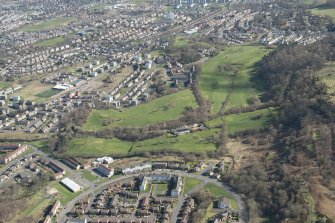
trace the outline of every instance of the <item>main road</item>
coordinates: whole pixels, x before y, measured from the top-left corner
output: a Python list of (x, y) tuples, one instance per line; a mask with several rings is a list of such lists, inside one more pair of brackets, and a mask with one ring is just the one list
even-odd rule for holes
[[(187, 173), (182, 171), (175, 171), (161, 170), (159, 171), (154, 171), (145, 173), (141, 173), (129, 175), (123, 175), (117, 178), (112, 179), (98, 185), (89, 188), (68, 203), (59, 214), (57, 219), (57, 223), (64, 223), (66, 219), (66, 213), (70, 212), (73, 208), (75, 204), (79, 201), (100, 190), (101, 190), (111, 184), (124, 180), (128, 178), (136, 177), (145, 174), (151, 174), (155, 173), (160, 174), (164, 173), (167, 174), (174, 174), (179, 175), (183, 177), (189, 177), (201, 180), (204, 182), (196, 187), (189, 192), (192, 193), (201, 188), (208, 183), (212, 183), (223, 189), (229, 191), (233, 196), (237, 202), (240, 219), (240, 223), (248, 223), (248, 212), (244, 202), (242, 200), (241, 196), (233, 191), (232, 188), (223, 183), (217, 180), (201, 175), (191, 173)], [(175, 209), (180, 209), (183, 203), (184, 198), (179, 198)], [(173, 221), (171, 222), (176, 222), (178, 214), (178, 210), (174, 210), (173, 216), (172, 217)]]

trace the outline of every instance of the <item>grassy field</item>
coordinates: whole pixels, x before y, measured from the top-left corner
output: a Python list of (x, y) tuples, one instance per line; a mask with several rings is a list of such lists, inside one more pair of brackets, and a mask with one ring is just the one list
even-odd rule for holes
[(222, 196), (228, 199), (229, 199), (230, 202), (231, 208), (237, 210), (238, 208), (237, 202), (236, 201), (232, 194), (228, 191), (214, 184), (210, 183), (206, 185), (205, 184), (205, 189), (210, 193), (217, 198), (222, 197)]
[(63, 43), (67, 40), (65, 37), (54, 37), (56, 38), (51, 38), (37, 43), (34, 45), (38, 46), (43, 47), (48, 47), (57, 45)]
[(317, 72), (317, 74), (321, 79), (328, 87), (328, 93), (330, 94), (332, 101), (334, 101), (335, 103), (335, 62), (329, 62), (331, 63), (327, 63), (322, 69)]
[(77, 196), (81, 193), (81, 191), (74, 193), (71, 192), (66, 188), (58, 182), (57, 182), (52, 186), (59, 192), (59, 196), (58, 198), (60, 201), (62, 205), (66, 205), (66, 204)]
[(179, 92), (156, 99), (149, 102), (145, 104), (140, 104), (139, 106), (133, 107), (124, 111), (110, 110), (94, 110), (90, 115), (87, 122), (84, 127), (85, 130), (92, 130), (90, 131), (99, 130), (113, 126), (143, 126), (159, 122), (167, 121), (176, 119), (182, 116), (182, 114), (186, 106), (198, 107), (194, 96), (190, 90), (185, 90)]
[(43, 102), (47, 100), (47, 98), (45, 97), (40, 97), (39, 94), (42, 94), (42, 96), (45, 96), (45, 92), (51, 91), (51, 86), (46, 85), (41, 83), (40, 81), (36, 80), (37, 81), (32, 81), (23, 86), (23, 88), (18, 91), (15, 95), (19, 95), (25, 99), (26, 100), (32, 100), (36, 102)]
[(182, 47), (187, 46), (190, 42), (188, 38), (184, 36), (177, 36), (174, 43), (174, 47)]
[(12, 82), (2, 81), (0, 81), (0, 89), (4, 89), (10, 87), (12, 84)]
[(201, 183), (203, 182), (201, 180), (189, 177), (185, 177), (184, 180), (184, 193), (186, 194), (190, 191), (196, 186)]
[(182, 152), (192, 152), (196, 153), (207, 152), (216, 150), (215, 144), (208, 139), (214, 136), (219, 134), (220, 129), (212, 129), (210, 130), (198, 132), (177, 137), (170, 135), (154, 138), (146, 140), (135, 142), (124, 141), (113, 138), (114, 139), (92, 138), (76, 138), (71, 141), (69, 148), (67, 151), (67, 155), (71, 156), (82, 157), (95, 157), (107, 155), (125, 155), (134, 153), (138, 152), (170, 150)]
[(257, 111), (238, 114), (234, 114), (225, 116), (221, 118), (214, 119), (206, 123), (210, 127), (214, 127), (223, 124), (224, 122), (227, 124), (229, 133), (235, 133), (250, 129), (259, 129), (267, 126), (273, 119), (277, 114), (277, 109), (273, 108), (269, 108), (267, 109), (257, 110)]
[(215, 151), (216, 147), (214, 143), (209, 139), (214, 136), (219, 134), (220, 129), (213, 129), (211, 130), (203, 131), (184, 135), (177, 137), (171, 135), (167, 135), (162, 137), (159, 137), (138, 142), (133, 146), (132, 152), (154, 151), (158, 151), (166, 149), (166, 150), (170, 150), (184, 152), (190, 152), (199, 153), (204, 152)]
[(71, 141), (68, 151), (67, 149), (67, 155), (71, 156), (86, 157), (96, 157), (108, 155), (119, 154), (123, 155), (127, 154), (133, 143), (129, 142), (123, 141), (116, 139), (112, 139), (90, 138), (76, 138)]
[(248, 104), (248, 100), (261, 96), (263, 87), (259, 81), (251, 81), (253, 74), (253, 66), (267, 54), (269, 50), (256, 46), (234, 46), (232, 47), (228, 47), (217, 56), (208, 60), (202, 67), (200, 78), (200, 88), (204, 96), (213, 103), (213, 108), (212, 112), (215, 113), (219, 111), (228, 94), (233, 72), (232, 69), (224, 68), (219, 67), (223, 65), (235, 65), (238, 70), (230, 100), (227, 107), (235, 107)]
[(19, 31), (29, 32), (33, 32), (49, 30), (64, 26), (68, 25), (71, 22), (76, 20), (76, 18), (72, 17), (58, 17), (60, 18), (56, 18), (49, 21), (41, 22), (33, 24), (25, 25), (27, 26), (22, 27)]
[(335, 8), (315, 8), (311, 10), (312, 13), (316, 15), (323, 16), (329, 16), (333, 18), (334, 20), (335, 18)]
[(43, 98), (48, 98), (61, 92), (60, 90), (49, 89), (47, 90), (46, 90), (35, 95), (38, 97)]

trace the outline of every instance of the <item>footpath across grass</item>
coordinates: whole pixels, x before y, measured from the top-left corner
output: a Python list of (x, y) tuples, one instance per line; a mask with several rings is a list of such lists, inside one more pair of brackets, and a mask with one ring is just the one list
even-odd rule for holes
[(185, 107), (190, 106), (194, 108), (198, 107), (196, 100), (191, 90), (184, 90), (179, 92), (162, 97), (151, 101), (147, 103), (136, 106), (123, 111), (119, 111), (111, 109), (109, 110), (93, 110), (89, 116), (87, 123), (84, 125), (84, 129), (90, 131), (102, 130), (102, 129), (115, 126), (123, 126), (138, 127), (147, 125), (166, 121), (173, 120), (180, 118), (185, 110)]
[(200, 77), (200, 89), (202, 93), (213, 105), (212, 113), (218, 113), (228, 94), (231, 84), (234, 67), (237, 69), (237, 75), (235, 79), (232, 94), (227, 107), (236, 107), (249, 104), (247, 102), (255, 98), (259, 98), (263, 92), (263, 86), (261, 82), (253, 79), (255, 79), (253, 75), (253, 68), (256, 62), (260, 61), (269, 51), (263, 47), (255, 46), (231, 46), (233, 47), (228, 47), (217, 56), (209, 59), (202, 67)]
[(220, 129), (212, 129), (210, 130), (202, 131), (177, 137), (170, 135), (170, 134), (163, 136), (136, 142), (125, 141), (114, 138), (113, 139), (95, 138), (91, 137), (87, 138), (76, 138), (72, 140), (66, 153), (70, 156), (81, 157), (96, 157), (108, 155), (130, 155), (135, 153), (148, 152), (158, 152), (166, 150), (181, 152), (189, 152), (198, 153), (214, 151), (216, 150), (216, 144), (209, 139), (219, 135)]
[(258, 129), (263, 128), (269, 125), (273, 119), (277, 116), (278, 110), (272, 107), (270, 108), (258, 110), (252, 112), (248, 112), (239, 114), (233, 114), (214, 119), (208, 122), (207, 123), (208, 126), (214, 128), (212, 127), (217, 127), (222, 124), (225, 123), (227, 124), (229, 133), (232, 134), (243, 131), (253, 129)]

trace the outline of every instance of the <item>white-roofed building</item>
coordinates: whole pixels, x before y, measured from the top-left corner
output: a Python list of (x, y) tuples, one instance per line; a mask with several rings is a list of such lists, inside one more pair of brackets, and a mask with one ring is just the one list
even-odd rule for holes
[(111, 157), (100, 157), (102, 158), (97, 158), (97, 160), (96, 161), (100, 163), (106, 164), (110, 164), (113, 163), (114, 159)]
[(133, 168), (126, 168), (122, 169), (122, 173), (125, 174), (129, 174), (141, 172), (148, 171), (152, 169), (152, 165), (150, 164), (144, 164), (144, 165), (132, 167)]
[(72, 180), (68, 178), (65, 178), (61, 180), (61, 184), (63, 185), (71, 191), (73, 192), (77, 192), (81, 190), (82, 190), (82, 186), (78, 185), (77, 183)]
[(96, 170), (104, 176), (106, 177), (110, 177), (114, 175), (114, 169), (111, 169), (101, 164), (100, 164)]

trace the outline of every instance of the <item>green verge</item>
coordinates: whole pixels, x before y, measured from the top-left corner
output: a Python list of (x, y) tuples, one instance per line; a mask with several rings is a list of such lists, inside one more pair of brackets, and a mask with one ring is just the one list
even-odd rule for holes
[(189, 177), (185, 177), (184, 180), (184, 194), (186, 194), (190, 191), (195, 187), (201, 183), (202, 183), (202, 180), (197, 179), (195, 178)]
[(233, 47), (228, 47), (218, 55), (208, 60), (201, 68), (200, 81), (200, 89), (206, 98), (213, 103), (212, 113), (218, 113), (228, 94), (231, 82), (233, 71), (228, 69), (220, 69), (219, 67), (223, 65), (236, 65), (238, 70), (230, 100), (227, 108), (240, 106), (248, 104), (248, 100), (255, 98), (259, 98), (263, 92), (264, 87), (261, 82), (256, 80), (252, 81), (253, 75), (253, 68), (256, 62), (260, 61), (269, 51), (269, 50), (259, 46), (231, 46)]
[(81, 193), (82, 193), (81, 191), (74, 193), (73, 193), (66, 188), (58, 182), (57, 182), (52, 185), (59, 193), (59, 197), (58, 198), (63, 206), (64, 205), (65, 205)]
[(95, 182), (98, 178), (98, 177), (94, 175), (88, 170), (82, 170), (81, 173), (82, 171), (82, 176), (88, 180), (92, 182)]
[(229, 133), (231, 134), (247, 130), (254, 129), (258, 129), (263, 128), (269, 125), (273, 119), (277, 116), (278, 111), (276, 108), (270, 107), (272, 108), (263, 109), (245, 113), (237, 114), (233, 114), (218, 118), (207, 122), (206, 124), (210, 127), (215, 127), (220, 125), (224, 123), (224, 122), (227, 124)]
[(119, 111), (111, 109), (109, 110), (93, 110), (89, 116), (87, 123), (84, 125), (84, 129), (90, 131), (102, 130), (102, 129), (115, 126), (129, 126), (133, 127), (138, 126), (145, 126), (151, 124), (172, 120), (180, 118), (183, 114), (185, 107), (190, 106), (194, 108), (198, 107), (196, 100), (191, 90), (185, 90), (172, 94), (150, 101), (150, 102), (133, 107), (124, 111)]
[(206, 184), (204, 188), (216, 198), (223, 197), (227, 198), (230, 202), (231, 208), (237, 210), (238, 210), (238, 207), (236, 199), (235, 199), (231, 193), (223, 188), (220, 187), (212, 183)]

